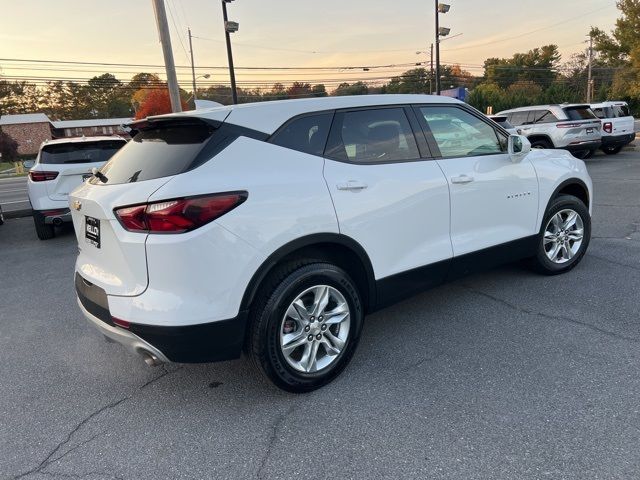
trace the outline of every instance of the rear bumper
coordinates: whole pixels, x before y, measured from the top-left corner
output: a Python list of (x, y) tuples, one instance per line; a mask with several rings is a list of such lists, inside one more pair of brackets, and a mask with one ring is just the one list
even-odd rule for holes
[(588, 150), (596, 150), (601, 147), (601, 140), (596, 140), (594, 141), (585, 141), (572, 143), (561, 148), (573, 152)]
[(33, 210), (33, 216), (42, 221), (46, 224), (55, 225), (59, 225), (63, 223), (68, 223), (72, 222), (72, 218), (69, 208), (63, 209), (41, 210)]
[(609, 147), (624, 146), (632, 142), (635, 138), (635, 133), (629, 133), (631, 134), (617, 135), (602, 136), (602, 147)]
[(85, 317), (107, 337), (121, 344), (134, 353), (143, 354), (147, 352), (153, 355), (163, 362), (192, 363), (204, 363), (235, 359), (240, 357), (243, 345), (248, 312), (242, 311), (234, 318), (204, 324), (173, 326), (165, 326), (147, 325), (131, 323), (127, 329), (114, 324), (109, 308), (106, 293), (100, 288), (86, 281), (76, 272), (75, 286), (79, 305)]

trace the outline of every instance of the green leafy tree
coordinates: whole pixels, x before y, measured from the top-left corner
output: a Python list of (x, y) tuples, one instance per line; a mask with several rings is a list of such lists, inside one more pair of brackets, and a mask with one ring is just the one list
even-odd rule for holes
[(332, 95), (336, 96), (357, 95), (365, 95), (369, 93), (369, 89), (367, 85), (363, 82), (359, 81), (352, 84), (347, 83), (349, 82), (344, 82), (338, 85), (338, 87), (333, 91)]

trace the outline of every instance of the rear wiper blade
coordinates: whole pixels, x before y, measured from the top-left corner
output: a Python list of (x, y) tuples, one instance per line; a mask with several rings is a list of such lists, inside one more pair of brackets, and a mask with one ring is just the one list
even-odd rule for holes
[(62, 163), (66, 164), (83, 163), (92, 163), (91, 160), (85, 159), (75, 159), (71, 160), (67, 160)]
[(108, 178), (97, 169), (99, 168), (93, 167), (91, 171), (94, 176), (99, 179), (102, 183), (106, 183), (108, 182)]

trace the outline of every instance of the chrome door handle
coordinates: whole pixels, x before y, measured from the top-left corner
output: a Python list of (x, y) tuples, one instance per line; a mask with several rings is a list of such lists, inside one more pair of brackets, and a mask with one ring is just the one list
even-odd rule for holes
[(459, 176), (453, 177), (451, 178), (451, 182), (454, 184), (465, 184), (474, 181), (474, 178), (470, 176), (464, 174)]
[(337, 190), (353, 191), (357, 191), (365, 189), (369, 186), (363, 182), (355, 181), (352, 180), (347, 182), (337, 184)]

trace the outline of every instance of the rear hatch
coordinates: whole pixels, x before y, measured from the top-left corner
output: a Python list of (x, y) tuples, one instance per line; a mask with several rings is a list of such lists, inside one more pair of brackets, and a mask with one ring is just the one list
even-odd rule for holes
[(70, 194), (69, 200), (79, 247), (76, 269), (85, 280), (104, 289), (108, 295), (132, 296), (141, 294), (148, 284), (145, 244), (148, 234), (126, 231), (115, 216), (114, 209), (122, 207), (146, 203), (151, 195), (174, 176), (191, 169), (199, 162), (205, 162), (209, 155), (208, 142), (216, 128), (215, 124), (188, 117), (172, 118), (138, 124), (139, 131), (129, 143), (115, 154), (102, 168), (99, 175), (84, 183)]
[(612, 117), (613, 130), (612, 135), (627, 135), (635, 132), (635, 122), (634, 117), (630, 115), (630, 113), (627, 103), (614, 104), (610, 107), (612, 111)]
[(564, 131), (564, 137), (567, 144), (587, 142), (592, 141), (596, 141), (601, 139), (601, 122), (592, 111), (589, 105), (574, 105), (561, 108), (567, 117), (567, 120), (561, 120), (555, 125)]
[(84, 181), (90, 177), (92, 168), (101, 167), (121, 148), (127, 143), (124, 139), (117, 138), (105, 140), (87, 140), (71, 141), (67, 143), (53, 143), (42, 147), (39, 158), (39, 169), (58, 172), (57, 178), (46, 182), (47, 194), (51, 200), (67, 200), (69, 193)]

